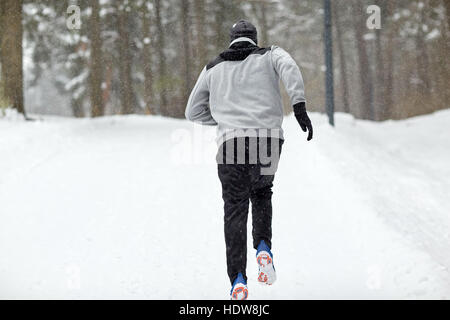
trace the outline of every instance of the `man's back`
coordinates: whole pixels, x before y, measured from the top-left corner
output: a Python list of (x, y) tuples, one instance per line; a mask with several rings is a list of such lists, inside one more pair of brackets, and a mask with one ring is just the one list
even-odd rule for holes
[(305, 102), (303, 80), (298, 66), (288, 53), (279, 47), (260, 48), (246, 38), (238, 38), (230, 47), (207, 65), (202, 71), (189, 99), (186, 111), (186, 117), (193, 121), (211, 125), (218, 125), (218, 142), (239, 136), (259, 135), (261, 130), (271, 129), (270, 135), (283, 138), (281, 127), (283, 119), (283, 111), (279, 85), (280, 77), (283, 82), (291, 99), (292, 105)]
[(219, 126), (219, 130), (235, 128), (245, 129), (256, 128), (280, 128), (283, 114), (281, 100), (279, 85), (279, 78), (272, 65), (271, 54), (271, 50), (260, 49), (251, 54), (243, 61), (224, 61), (217, 64), (211, 64), (207, 65), (206, 81), (210, 91), (210, 103), (211, 115), (215, 119)]

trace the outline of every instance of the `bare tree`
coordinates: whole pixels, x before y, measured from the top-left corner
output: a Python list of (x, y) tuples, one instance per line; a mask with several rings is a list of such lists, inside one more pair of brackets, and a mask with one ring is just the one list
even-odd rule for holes
[(144, 100), (146, 107), (146, 111), (149, 115), (155, 113), (152, 107), (153, 101), (153, 83), (152, 60), (152, 48), (150, 27), (151, 25), (151, 13), (149, 9), (146, 1), (144, 1), (142, 7), (142, 13), (143, 43), (143, 55), (142, 55), (144, 74)]
[(121, 101), (121, 114), (130, 114), (134, 112), (132, 79), (131, 75), (132, 59), (130, 48), (131, 47), (129, 33), (129, 13), (130, 7), (119, 5), (117, 9), (118, 21), (118, 32), (119, 36), (118, 40), (119, 54), (119, 69), (120, 87), (119, 89)]
[(187, 103), (192, 87), (192, 81), (193, 81), (191, 73), (191, 55), (190, 36), (189, 25), (190, 27), (189, 18), (189, 13), (190, 9), (188, 0), (180, 0), (181, 4), (181, 30), (182, 28), (181, 36), (183, 51), (182, 62), (183, 60), (183, 101)]
[[(381, 120), (387, 119), (391, 117), (393, 108), (394, 72), (395, 65), (394, 62), (394, 38), (397, 31), (397, 27), (396, 24), (391, 22), (387, 28), (388, 31), (387, 36), (386, 45), (384, 49), (385, 55), (385, 64), (386, 66), (383, 73), (384, 75), (383, 81), (384, 93), (384, 103), (379, 111), (379, 115)], [(394, 3), (391, 1), (387, 1), (385, 8), (385, 17), (392, 17), (394, 12)], [(387, 25), (387, 19), (385, 18), (383, 23)]]
[[(374, 88), (375, 94), (373, 104), (374, 102), (374, 120), (381, 120), (382, 118), (381, 113), (385, 102), (384, 99), (385, 95), (384, 91), (384, 81), (385, 75), (384, 67), (385, 69), (383, 54), (383, 49), (382, 38), (383, 34), (381, 29), (376, 29), (375, 32), (375, 77), (374, 81), (375, 85)], [(376, 0), (375, 4), (384, 9), (384, 0)]]
[(259, 25), (259, 42), (260, 46), (263, 46), (268, 45), (268, 31), (269, 27), (268, 23), (267, 14), (268, 3), (265, 1), (252, 1), (251, 4), (254, 15), (255, 15)]
[(339, 15), (340, 13), (338, 9), (338, 5), (337, 2), (333, 2), (332, 5), (336, 35), (337, 45), (339, 53), (340, 75), (341, 82), (342, 96), (342, 100), (343, 108), (344, 112), (348, 113), (350, 112), (349, 97), (348, 84), (347, 69), (347, 65), (345, 51), (342, 36), (343, 31), (341, 27), (341, 23)]
[(101, 26), (100, 19), (100, 9), (99, 0), (94, 0), (91, 2), (92, 6), (92, 11), (90, 19), (90, 37), (91, 43), (90, 66), (89, 84), (90, 86), (91, 117), (96, 117), (104, 115), (104, 104), (102, 90), (103, 73), (102, 52)]
[(167, 79), (167, 73), (166, 58), (164, 53), (165, 43), (165, 31), (162, 24), (162, 20), (161, 13), (162, 15), (161, 0), (154, 0), (155, 16), (155, 20), (157, 36), (158, 41), (156, 45), (157, 51), (159, 71), (159, 86), (160, 106), (161, 114), (165, 115), (168, 113), (167, 106), (168, 108), (167, 85), (166, 83)]
[(3, 0), (0, 2), (2, 15), (0, 21), (2, 30), (1, 39), (1, 57), (2, 77), (4, 88), (4, 94), (8, 102), (19, 112), (25, 115), (23, 91), (23, 55), (22, 40), (23, 36), (22, 17), (22, 0)]
[(417, 31), (415, 39), (416, 48), (417, 68), (418, 74), (421, 82), (420, 86), (422, 95), (428, 96), (431, 90), (431, 81), (428, 74), (429, 70), (429, 60), (427, 46), (425, 39), (424, 26), (426, 18), (425, 12), (425, 8), (418, 8), (420, 17), (417, 23)]
[(195, 19), (196, 41), (196, 53), (197, 67), (200, 69), (206, 65), (207, 61), (207, 38), (205, 30), (205, 22), (206, 22), (205, 18), (206, 12), (205, 8), (206, 4), (205, 5), (205, 0), (194, 0)]
[(444, 6), (445, 6), (445, 10), (447, 22), (447, 28), (450, 29), (450, 1), (446, 0), (443, 0)]
[(353, 12), (354, 30), (355, 34), (358, 58), (360, 82), (361, 88), (361, 104), (362, 118), (373, 120), (374, 118), (373, 93), (372, 77), (366, 43), (364, 37), (364, 32), (366, 29), (365, 17), (362, 4), (360, 0), (353, 0)]
[(2, 62), (3, 64), (2, 57), (3, 57), (2, 50), (2, 36), (4, 28), (2, 24), (4, 15), (4, 3), (0, 1), (0, 108), (2, 107), (4, 96), (4, 89), (3, 80), (4, 76), (2, 70)]
[(227, 35), (224, 29), (224, 27), (226, 23), (226, 12), (227, 8), (226, 4), (226, 0), (216, 0), (215, 3), (216, 6), (215, 11), (215, 46), (218, 48), (222, 48), (227, 42)]

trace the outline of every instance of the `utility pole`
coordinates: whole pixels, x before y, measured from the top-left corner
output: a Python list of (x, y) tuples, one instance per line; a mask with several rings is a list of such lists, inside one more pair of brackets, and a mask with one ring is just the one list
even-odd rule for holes
[(326, 110), (329, 120), (330, 125), (334, 126), (334, 86), (333, 73), (332, 38), (332, 23), (331, 8), (331, 4), (330, 0), (324, 0), (324, 41), (325, 57), (326, 73), (325, 77), (326, 85)]

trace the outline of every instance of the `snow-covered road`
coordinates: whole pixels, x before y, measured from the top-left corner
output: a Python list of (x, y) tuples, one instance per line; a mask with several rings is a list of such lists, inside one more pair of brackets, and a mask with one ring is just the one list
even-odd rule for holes
[[(181, 120), (169, 120), (158, 117), (123, 116), (79, 120), (48, 117), (43, 121), (28, 122), (12, 119), (0, 119), (0, 298), (48, 298), (227, 299), (230, 289), (226, 274), (221, 193), (215, 163), (214, 128), (199, 128)], [(256, 283), (256, 263), (249, 233), (248, 275), (250, 299), (377, 298), (415, 299), (450, 298), (450, 110), (402, 121), (377, 123), (355, 120), (348, 115), (337, 114), (337, 129), (329, 128), (323, 115), (312, 114), (316, 138), (309, 144), (292, 116), (285, 119), (285, 141), (274, 191), (273, 249), (278, 276), (278, 283), (268, 288)]]

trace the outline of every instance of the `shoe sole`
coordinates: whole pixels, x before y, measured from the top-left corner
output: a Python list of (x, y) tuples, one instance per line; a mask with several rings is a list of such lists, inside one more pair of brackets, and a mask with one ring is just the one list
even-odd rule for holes
[(238, 283), (234, 288), (231, 294), (231, 300), (247, 300), (248, 296), (248, 290), (247, 286), (241, 283)]
[(273, 265), (273, 261), (269, 253), (263, 251), (258, 254), (257, 258), (257, 262), (259, 267), (258, 278), (258, 282), (262, 284), (271, 285), (276, 281), (276, 273)]

